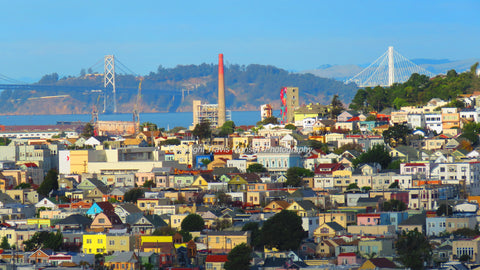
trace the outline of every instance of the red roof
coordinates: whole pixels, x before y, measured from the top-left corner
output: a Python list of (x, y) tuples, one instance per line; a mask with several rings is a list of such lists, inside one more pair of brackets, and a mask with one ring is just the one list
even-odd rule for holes
[(423, 163), (406, 163), (405, 166), (425, 166), (425, 164)]
[(214, 155), (229, 155), (233, 154), (233, 151), (231, 150), (215, 150), (214, 153)]
[(353, 117), (347, 120), (347, 122), (360, 121), (360, 119), (357, 115), (357, 117)]
[(359, 217), (370, 217), (368, 216), (373, 217), (371, 216), (376, 217), (380, 217), (380, 214), (376, 213), (358, 213), (357, 215), (357, 219)]
[[(332, 172), (337, 170), (341, 170), (345, 168), (342, 163), (321, 163), (316, 166), (314, 172), (316, 174), (331, 174)], [(320, 170), (322, 169), (330, 169), (328, 170)]]
[(340, 257), (356, 257), (356, 253), (351, 252), (349, 253), (341, 253), (337, 256)]
[(206, 262), (226, 262), (227, 260), (228, 255), (208, 255), (206, 259)]
[(34, 168), (39, 167), (34, 163), (26, 163), (22, 164), (29, 168)]

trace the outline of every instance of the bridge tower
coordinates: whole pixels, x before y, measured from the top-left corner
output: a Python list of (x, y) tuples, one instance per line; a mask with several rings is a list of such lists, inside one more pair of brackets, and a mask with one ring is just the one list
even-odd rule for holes
[(346, 83), (354, 82), (360, 87), (390, 86), (391, 86), (395, 83), (402, 83), (407, 81), (413, 73), (423, 74), (432, 77), (436, 75), (415, 64), (394, 50), (394, 46), (390, 46), (387, 51), (383, 54), (375, 61), (352, 78), (346, 81)]
[[(114, 55), (106, 55), (104, 58), (104, 85), (105, 91), (107, 91), (107, 87), (110, 86), (112, 87), (112, 92), (113, 98), (112, 96), (113, 101), (112, 104), (107, 104), (104, 107), (104, 114), (107, 110), (106, 106), (110, 106), (114, 107), (112, 109), (113, 113), (117, 113), (116, 93), (115, 76), (115, 64)], [(105, 93), (105, 99), (107, 99), (107, 95)]]

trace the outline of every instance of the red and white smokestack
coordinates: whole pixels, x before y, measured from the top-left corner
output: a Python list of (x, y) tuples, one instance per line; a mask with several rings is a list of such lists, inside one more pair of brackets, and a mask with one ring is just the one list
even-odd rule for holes
[(220, 127), (224, 124), (226, 120), (225, 105), (225, 90), (224, 75), (223, 54), (219, 54), (218, 73), (218, 127)]

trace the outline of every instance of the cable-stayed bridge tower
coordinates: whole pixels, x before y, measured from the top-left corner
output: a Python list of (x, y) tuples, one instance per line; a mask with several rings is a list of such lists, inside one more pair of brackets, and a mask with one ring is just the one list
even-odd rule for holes
[(413, 73), (417, 73), (426, 75), (430, 77), (434, 76), (434, 74), (413, 63), (408, 59), (397, 52), (396, 52), (391, 45), (386, 52), (366, 68), (352, 78), (346, 81), (346, 83), (354, 82), (360, 87), (390, 86), (391, 86), (395, 83), (402, 83), (407, 81)]
[[(105, 90), (107, 93), (108, 86), (112, 86), (112, 92), (113, 98), (112, 96), (113, 101), (112, 104), (105, 104), (104, 109), (104, 114), (107, 110), (106, 106), (110, 107), (110, 106), (114, 107), (112, 109), (113, 113), (117, 113), (116, 95), (115, 74), (115, 64), (114, 55), (106, 55), (104, 58), (104, 86)], [(105, 101), (107, 98), (107, 94), (106, 92), (105, 94)]]

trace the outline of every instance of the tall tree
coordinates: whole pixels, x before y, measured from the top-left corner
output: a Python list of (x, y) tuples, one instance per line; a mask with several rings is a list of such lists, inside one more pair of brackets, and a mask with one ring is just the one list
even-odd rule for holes
[(197, 137), (201, 140), (205, 139), (210, 138), (211, 134), (212, 134), (211, 127), (211, 123), (208, 121), (202, 121), (202, 122), (196, 125), (192, 133), (193, 133), (193, 135)]
[(340, 99), (339, 98), (338, 94), (335, 94), (332, 99), (331, 104), (330, 103), (331, 108), (330, 115), (331, 113), (331, 118), (334, 119), (344, 110), (344, 106)]
[(143, 132), (144, 127), (145, 128), (149, 131), (157, 131), (158, 129), (158, 128), (157, 124), (156, 124), (149, 122), (142, 122), (144, 123), (140, 124), (140, 128)]
[(385, 201), (383, 204), (383, 211), (387, 211), (400, 212), (406, 210), (407, 208), (406, 204), (403, 201), (392, 199), (388, 201)]
[(82, 136), (86, 138), (89, 138), (95, 135), (94, 132), (94, 126), (90, 123), (86, 123), (83, 129)]
[(424, 263), (430, 263), (432, 248), (426, 236), (421, 233), (416, 229), (407, 233), (404, 230), (399, 237), (396, 244), (396, 248), (398, 259), (406, 268), (415, 269), (425, 269)]
[(63, 236), (61, 232), (59, 231), (55, 232), (41, 231), (40, 232), (36, 232), (29, 240), (23, 242), (25, 246), (25, 251), (32, 251), (36, 250), (40, 248), (47, 248), (51, 249), (55, 251), (59, 251), (61, 246), (63, 242)]
[(259, 223), (255, 222), (248, 222), (244, 224), (242, 228), (242, 231), (250, 231), (251, 233), (251, 246), (255, 248), (260, 246), (261, 242), (261, 232), (259, 228)]
[(57, 190), (58, 188), (58, 173), (56, 169), (50, 169), (45, 177), (43, 181), (40, 185), (37, 191), (41, 196), (47, 197), (49, 193), (53, 190)]
[(252, 250), (246, 243), (242, 243), (242, 244), (235, 246), (229, 253), (227, 257), (227, 261), (224, 265), (225, 270), (249, 270), (250, 268), (250, 262), (252, 258)]
[(181, 227), (182, 231), (192, 232), (193, 231), (201, 231), (205, 228), (205, 223), (203, 219), (200, 215), (194, 214), (189, 214), (188, 216), (184, 218), (181, 224)]
[(226, 121), (220, 128), (219, 136), (225, 137), (233, 133), (234, 133), (235, 129), (235, 123), (232, 121)]
[(406, 138), (411, 132), (412, 131), (407, 125), (403, 124), (399, 124), (390, 127), (382, 133), (385, 143), (386, 143), (393, 147), (395, 147), (399, 144), (405, 144), (406, 142)]
[(314, 173), (310, 170), (304, 168), (298, 167), (292, 167), (288, 169), (286, 174), (287, 180), (285, 184), (288, 186), (299, 187), (300, 187), (304, 185), (303, 180), (304, 177), (313, 177)]
[(144, 190), (140, 188), (133, 188), (124, 193), (124, 201), (127, 202), (131, 202), (136, 203), (139, 198), (143, 197), (144, 193)]
[(384, 145), (376, 144), (378, 145), (373, 146), (371, 149), (366, 152), (361, 154), (358, 158), (354, 159), (352, 163), (355, 167), (359, 165), (359, 164), (376, 163), (380, 164), (382, 168), (386, 169), (391, 162), (391, 158), (388, 151)]
[(5, 235), (3, 238), (2, 236), (2, 240), (0, 244), (0, 248), (4, 249), (2, 250), (7, 250), (11, 248), (7, 238)]
[(258, 163), (253, 163), (248, 166), (247, 171), (249, 173), (256, 172), (254, 173), (259, 173), (266, 172), (267, 170), (262, 164)]
[(257, 126), (260, 125), (274, 124), (277, 125), (279, 124), (278, 118), (277, 118), (273, 116), (269, 117), (268, 117), (261, 121), (257, 122)]
[(301, 242), (307, 235), (302, 226), (302, 220), (295, 212), (283, 210), (267, 220), (266, 220), (261, 230), (262, 242), (269, 248), (278, 248), (280, 251), (297, 250)]

